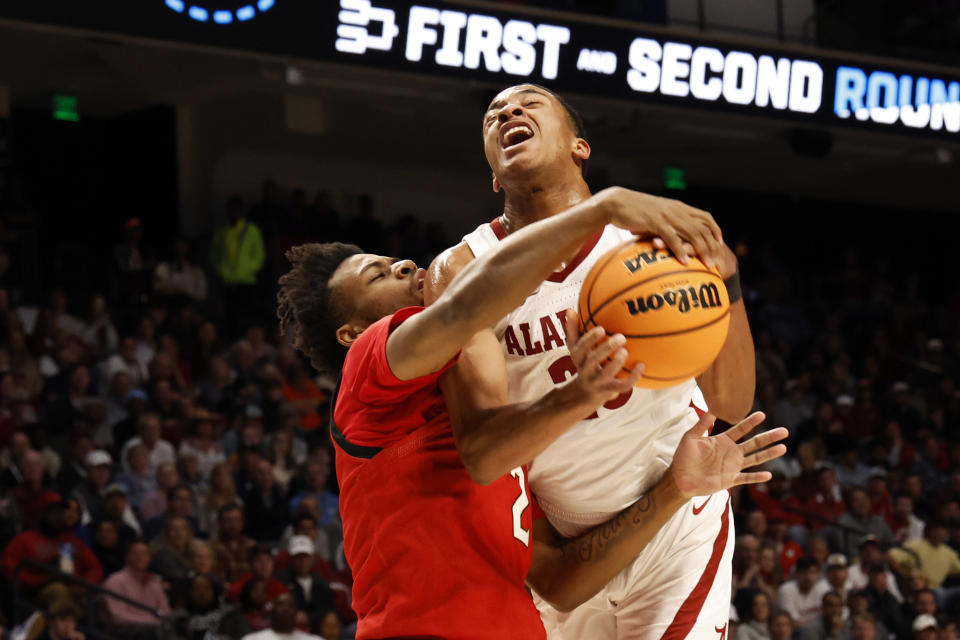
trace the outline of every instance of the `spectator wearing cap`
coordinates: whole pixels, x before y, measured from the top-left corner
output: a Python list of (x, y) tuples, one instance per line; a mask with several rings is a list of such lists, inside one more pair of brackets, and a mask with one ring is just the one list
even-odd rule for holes
[[(151, 560), (150, 548), (145, 541), (138, 540), (131, 543), (125, 553), (125, 565), (123, 569), (109, 576), (104, 583), (105, 588), (134, 600), (151, 609), (161, 616), (167, 615), (170, 611), (168, 600), (159, 578), (149, 572)], [(114, 598), (107, 596), (106, 601), (107, 609), (114, 625), (118, 627), (119, 635), (129, 637), (151, 637), (151, 631), (159, 626), (161, 618), (146, 611)]]
[(308, 536), (296, 535), (291, 538), (287, 548), (290, 560), (288, 570), (284, 572), (283, 581), (293, 595), (298, 609), (307, 612), (316, 623), (318, 615), (328, 610), (335, 608), (336, 604), (334, 594), (328, 583), (314, 573), (315, 556), (314, 543)]
[(851, 557), (857, 554), (860, 538), (864, 535), (872, 535), (876, 537), (883, 548), (890, 548), (896, 545), (896, 541), (887, 523), (879, 516), (871, 512), (870, 498), (866, 490), (860, 487), (854, 487), (847, 492), (847, 510), (837, 519), (836, 524), (830, 531), (831, 547), (839, 550), (846, 555)]
[(203, 408), (195, 408), (190, 416), (191, 427), (189, 436), (180, 443), (179, 454), (191, 454), (196, 457), (198, 473), (205, 479), (209, 478), (211, 472), (216, 465), (225, 462), (226, 456), (215, 436), (215, 424), (221, 417)]
[(86, 469), (86, 477), (79, 487), (74, 490), (71, 495), (77, 499), (81, 506), (82, 514), (81, 522), (85, 525), (102, 520), (106, 514), (104, 493), (110, 482), (112, 471), (112, 458), (108, 452), (97, 449), (88, 454), (85, 461)]
[(831, 591), (840, 595), (844, 608), (844, 616), (845, 620), (847, 616), (846, 605), (846, 597), (848, 589), (848, 564), (846, 556), (840, 553), (832, 553), (827, 558), (825, 563), (824, 576), (820, 579), (820, 583), (824, 583), (829, 587)]
[(926, 524), (923, 538), (906, 543), (900, 548), (890, 550), (890, 558), (901, 567), (915, 566), (926, 576), (930, 588), (934, 589), (941, 609), (949, 609), (960, 596), (960, 587), (943, 587), (944, 583), (948, 577), (960, 574), (960, 558), (956, 552), (946, 544), (948, 530), (944, 523), (931, 519)]
[(878, 563), (870, 563), (865, 569), (868, 578), (868, 582), (865, 591), (869, 604), (869, 609), (874, 618), (886, 628), (896, 633), (904, 629), (906, 623), (901, 613), (900, 603), (890, 590), (890, 577), (884, 566)]
[[(861, 538), (858, 550), (858, 562), (848, 568), (847, 587), (849, 591), (866, 589), (870, 580), (866, 569), (871, 565), (884, 565), (884, 553), (876, 536), (868, 535)], [(899, 589), (894, 574), (886, 567), (888, 589), (898, 602), (903, 602), (903, 597)]]
[(257, 463), (252, 476), (252, 487), (244, 498), (244, 513), (247, 526), (246, 533), (259, 542), (275, 542), (279, 540), (290, 519), (287, 501), (284, 494), (276, 483), (272, 467), (269, 461), (261, 458)]
[(13, 490), (21, 529), (35, 529), (39, 523), (40, 518), (41, 506), (49, 497), (59, 495), (46, 487), (43, 456), (37, 450), (29, 449), (20, 456), (20, 471), (22, 475), (22, 482)]
[(914, 504), (912, 496), (908, 493), (900, 491), (893, 496), (893, 514), (891, 528), (899, 545), (923, 538), (924, 523), (914, 512)]
[[(5, 548), (2, 559), (3, 574), (8, 582), (14, 579), (17, 566), (23, 560), (31, 560), (56, 567), (65, 572), (98, 584), (102, 579), (102, 568), (90, 548), (72, 532), (66, 529), (65, 516), (66, 503), (58, 494), (50, 494), (43, 498), (40, 521), (37, 529), (25, 531), (14, 538)], [(40, 589), (51, 581), (51, 576), (46, 572), (27, 566), (20, 571), (18, 580), (28, 596), (35, 595)]]
[(914, 619), (911, 626), (914, 640), (937, 640), (938, 636), (939, 626), (937, 620), (934, 616), (927, 614), (921, 614)]
[(226, 598), (230, 602), (236, 602), (239, 598), (240, 594), (247, 582), (254, 578), (266, 581), (267, 593), (268, 600), (273, 601), (278, 595), (289, 592), (288, 587), (282, 582), (273, 577), (275, 566), (275, 560), (271, 550), (267, 545), (257, 544), (252, 547), (247, 555), (250, 565), (250, 571), (230, 584)]
[(810, 622), (821, 612), (823, 594), (830, 590), (826, 583), (817, 583), (820, 575), (820, 566), (817, 560), (807, 555), (798, 560), (795, 566), (794, 578), (787, 581), (778, 588), (777, 599), (779, 608), (787, 612), (798, 625), (803, 626)]
[(222, 506), (217, 514), (218, 524), (218, 531), (211, 544), (217, 559), (217, 566), (223, 570), (225, 578), (228, 582), (234, 582), (250, 572), (249, 552), (256, 545), (256, 541), (244, 534), (244, 524), (243, 508), (238, 504), (234, 503)]
[(121, 470), (114, 479), (126, 489), (128, 501), (135, 510), (139, 510), (141, 504), (145, 496), (150, 492), (156, 489), (157, 485), (156, 478), (149, 472), (149, 463), (146, 448), (142, 445), (137, 445), (127, 450), (125, 467), (130, 470)]
[(844, 608), (842, 595), (834, 591), (829, 591), (822, 596), (821, 603), (821, 612), (800, 629), (799, 640), (849, 640), (849, 633), (844, 624)]
[(154, 474), (161, 463), (176, 464), (176, 455), (173, 446), (165, 440), (161, 439), (161, 419), (156, 413), (145, 413), (138, 418), (138, 436), (131, 439), (124, 445), (121, 455), (121, 460), (125, 459), (126, 450), (139, 444), (143, 445), (147, 450), (150, 471)]

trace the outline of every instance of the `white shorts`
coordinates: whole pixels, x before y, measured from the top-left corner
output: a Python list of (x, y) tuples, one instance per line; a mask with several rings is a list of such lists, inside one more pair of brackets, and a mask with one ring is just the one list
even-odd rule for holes
[(725, 640), (730, 610), (734, 529), (728, 491), (723, 491), (706, 498), (695, 498), (682, 507), (665, 525), (633, 563), (619, 574), (599, 593), (572, 612), (560, 613), (533, 593), (550, 640), (681, 640), (685, 638), (700, 640)]

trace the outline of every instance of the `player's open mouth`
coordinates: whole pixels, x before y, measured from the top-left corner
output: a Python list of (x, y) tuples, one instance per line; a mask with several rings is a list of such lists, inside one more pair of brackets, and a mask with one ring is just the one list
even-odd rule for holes
[(524, 123), (519, 123), (512, 125), (508, 125), (508, 128), (501, 132), (501, 144), (504, 149), (510, 148), (520, 144), (532, 138), (534, 133), (531, 127)]

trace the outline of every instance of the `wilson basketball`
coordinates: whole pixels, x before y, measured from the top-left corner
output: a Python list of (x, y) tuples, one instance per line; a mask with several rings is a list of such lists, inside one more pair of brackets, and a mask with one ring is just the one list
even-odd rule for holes
[(588, 274), (581, 290), (578, 309), (584, 332), (599, 324), (608, 334), (623, 333), (628, 356), (625, 367), (628, 371), (638, 362), (645, 362), (645, 370), (637, 386), (648, 388), (664, 388), (678, 384), (703, 372), (717, 357), (726, 339), (729, 322), (729, 297), (718, 270), (709, 268), (694, 257), (684, 266), (667, 249), (656, 249), (649, 241), (629, 241), (604, 255)]

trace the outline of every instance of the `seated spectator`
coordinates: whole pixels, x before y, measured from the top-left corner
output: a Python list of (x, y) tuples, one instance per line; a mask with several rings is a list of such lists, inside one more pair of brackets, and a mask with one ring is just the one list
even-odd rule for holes
[(296, 628), (297, 610), (292, 597), (288, 594), (283, 594), (274, 601), (270, 619), (270, 627), (261, 631), (249, 634), (243, 637), (243, 640), (324, 640), (323, 638), (303, 632)]
[[(866, 568), (873, 564), (884, 564), (883, 552), (876, 537), (872, 535), (867, 535), (860, 540), (858, 562), (848, 569), (847, 587), (850, 591), (865, 589), (870, 581)], [(899, 589), (893, 573), (886, 569), (888, 587), (891, 593), (898, 602), (903, 602), (903, 597)]]
[(303, 364), (298, 360), (294, 360), (284, 372), (286, 383), (283, 388), (284, 397), (287, 402), (295, 407), (301, 416), (301, 429), (307, 432), (312, 432), (320, 426), (325, 423), (318, 410), (327, 402), (327, 396), (309, 377)]
[(82, 610), (67, 598), (61, 598), (47, 606), (44, 612), (44, 631), (34, 640), (84, 640), (85, 636), (77, 628), (77, 623), (83, 614)]
[(748, 589), (738, 593), (734, 600), (739, 618), (739, 625), (737, 629), (737, 640), (769, 640), (769, 626), (772, 610), (771, 601), (768, 595), (763, 591), (754, 589)]
[(330, 455), (327, 450), (321, 449), (312, 454), (303, 467), (302, 476), (304, 484), (302, 489), (298, 491), (290, 501), (290, 509), (291, 515), (297, 513), (300, 503), (307, 498), (314, 498), (319, 510), (318, 525), (328, 536), (331, 551), (342, 542), (342, 525), (339, 514), (339, 498), (326, 487), (330, 471)]
[(167, 511), (167, 495), (169, 491), (180, 483), (179, 473), (173, 463), (161, 463), (154, 472), (155, 478), (155, 487), (147, 492), (141, 501), (139, 511), (141, 520), (145, 523), (162, 516)]
[(868, 576), (868, 583), (865, 592), (868, 599), (870, 612), (876, 621), (892, 632), (899, 634), (905, 631), (906, 622), (901, 615), (900, 604), (890, 591), (887, 572), (884, 566), (880, 564), (871, 564), (866, 567), (866, 572)]
[(329, 540), (325, 532), (317, 526), (316, 508), (311, 510), (311, 506), (315, 507), (315, 503), (311, 500), (305, 500), (301, 504), (291, 526), (287, 527), (279, 545), (286, 547), (292, 537), (299, 535), (308, 537), (314, 543), (314, 553), (317, 558), (329, 563), (331, 559), (332, 551), (329, 544)]
[(841, 595), (833, 591), (829, 591), (823, 595), (821, 602), (821, 613), (801, 628), (799, 640), (825, 640), (829, 639), (844, 640), (850, 637), (844, 627), (843, 602)]
[(789, 580), (779, 587), (777, 596), (779, 608), (788, 613), (801, 627), (814, 620), (821, 611), (823, 594), (830, 590), (825, 583), (817, 583), (820, 576), (820, 565), (816, 559), (808, 556), (804, 556), (798, 560), (795, 566), (794, 578)]
[(928, 614), (921, 614), (912, 622), (913, 640), (937, 640), (939, 630), (939, 626), (936, 618)]
[(252, 478), (253, 488), (244, 498), (244, 514), (247, 527), (246, 534), (260, 542), (275, 542), (279, 540), (290, 519), (287, 501), (279, 486), (275, 483), (272, 465), (266, 460), (260, 459), (257, 464)]
[(118, 334), (114, 325), (104, 295), (96, 294), (91, 298), (90, 314), (88, 320), (80, 337), (90, 349), (95, 358), (99, 359), (114, 353), (118, 349), (119, 343)]
[(206, 575), (195, 575), (187, 581), (182, 589), (178, 590), (178, 608), (185, 613), (187, 617), (181, 619), (180, 633), (187, 640), (205, 640), (210, 632), (218, 628), (226, 611), (219, 606), (217, 590), (212, 579)]
[(182, 442), (179, 450), (181, 455), (185, 453), (191, 453), (196, 457), (198, 471), (203, 478), (208, 478), (216, 465), (225, 462), (226, 457), (219, 443), (215, 438), (214, 429), (215, 423), (220, 417), (202, 408), (193, 409), (190, 419), (191, 428), (189, 437)]
[(176, 460), (175, 450), (170, 443), (160, 438), (161, 432), (161, 421), (159, 415), (152, 413), (145, 413), (138, 418), (138, 431), (139, 435), (127, 441), (121, 452), (121, 461), (127, 460), (126, 451), (136, 445), (143, 445), (147, 451), (150, 472), (155, 474), (160, 464), (175, 464)]
[(287, 593), (289, 590), (285, 584), (273, 577), (275, 565), (274, 557), (269, 547), (261, 545), (255, 545), (249, 553), (250, 572), (242, 576), (237, 580), (230, 584), (226, 598), (227, 602), (236, 602), (243, 588), (247, 582), (254, 578), (264, 580), (266, 584), (268, 599), (272, 601), (281, 593)]
[[(69, 451), (66, 457), (57, 477), (57, 487), (61, 494), (70, 494), (87, 476), (86, 458), (95, 449), (91, 435), (82, 431), (78, 431), (71, 434), (69, 442)], [(8, 472), (13, 472), (12, 467), (4, 472), (4, 478)]]
[(117, 526), (112, 520), (105, 520), (93, 526), (93, 538), (91, 547), (102, 567), (106, 576), (121, 570), (125, 563), (124, 553), (125, 547), (122, 542)]
[(81, 485), (74, 490), (71, 495), (80, 503), (83, 515), (81, 520), (84, 525), (103, 520), (106, 516), (106, 509), (104, 492), (109, 484), (112, 473), (112, 458), (108, 452), (101, 450), (95, 450), (88, 454), (85, 461), (86, 467), (86, 476)]
[(769, 626), (769, 632), (770, 640), (794, 640), (794, 625), (788, 613), (782, 611), (778, 611), (771, 616)]
[(290, 434), (285, 431), (276, 431), (270, 440), (267, 460), (271, 463), (275, 481), (282, 493), (286, 494), (290, 486), (291, 480), (297, 469), (297, 464), (293, 452), (293, 442)]
[(217, 558), (217, 565), (222, 569), (227, 582), (234, 582), (250, 572), (249, 554), (252, 548), (256, 545), (256, 541), (244, 535), (244, 519), (242, 506), (234, 503), (222, 506), (218, 514), (218, 532), (211, 545)]
[(39, 523), (41, 507), (47, 500), (58, 495), (46, 487), (46, 480), (43, 457), (37, 450), (29, 449), (20, 456), (19, 470), (22, 474), (22, 481), (14, 490), (14, 497), (22, 531), (23, 530), (36, 529)]
[(229, 464), (225, 463), (219, 463), (212, 468), (208, 481), (208, 487), (202, 502), (200, 517), (201, 517), (201, 528), (212, 538), (216, 537), (218, 530), (218, 514), (221, 508), (234, 504), (243, 504), (237, 494)]
[(849, 574), (846, 556), (842, 554), (835, 553), (829, 555), (825, 564), (825, 576), (819, 580), (829, 586), (830, 591), (840, 595), (843, 606), (843, 618), (847, 619), (846, 601), (846, 597), (848, 589), (847, 583)]
[(122, 339), (119, 351), (107, 359), (103, 367), (104, 381), (108, 383), (113, 379), (116, 373), (123, 371), (128, 375), (130, 384), (135, 388), (142, 386), (148, 379), (148, 373), (146, 367), (137, 356), (137, 342), (135, 338), (129, 336)]
[(129, 418), (128, 401), (130, 394), (134, 389), (132, 381), (128, 373), (123, 370), (117, 370), (108, 381), (109, 385), (104, 401), (105, 421), (100, 430), (95, 434), (98, 445), (109, 449), (116, 450), (119, 443), (115, 443), (115, 427), (122, 422)]
[(893, 518), (893, 509), (892, 500), (888, 488), (888, 480), (887, 473), (883, 468), (873, 470), (868, 480), (866, 487), (870, 500), (870, 509), (872, 513), (881, 517), (889, 526)]
[(140, 444), (127, 449), (125, 469), (118, 473), (115, 480), (127, 490), (127, 497), (132, 507), (139, 512), (142, 503), (147, 494), (157, 489), (157, 480), (154, 474), (150, 472), (146, 447)]
[(121, 544), (125, 547), (133, 539), (142, 536), (142, 530), (128, 503), (125, 488), (118, 483), (111, 483), (104, 491), (104, 519), (114, 522), (121, 538)]
[[(124, 568), (108, 577), (104, 583), (105, 588), (140, 603), (162, 617), (171, 612), (167, 598), (159, 579), (148, 571), (151, 560), (150, 548), (144, 540), (132, 542), (125, 554), (126, 563)], [(149, 612), (107, 595), (106, 601), (107, 607), (112, 623), (117, 627), (119, 635), (127, 637), (152, 637), (161, 624), (161, 618)]]
[(294, 536), (290, 541), (287, 549), (290, 560), (290, 569), (284, 573), (284, 582), (294, 597), (298, 610), (307, 612), (314, 621), (319, 622), (317, 615), (336, 607), (335, 596), (328, 584), (314, 573), (315, 556), (313, 542), (305, 536)]
[(161, 533), (164, 526), (165, 519), (174, 516), (179, 516), (187, 521), (193, 534), (196, 535), (198, 528), (197, 519), (192, 515), (193, 505), (193, 494), (189, 487), (179, 484), (169, 490), (167, 496), (167, 508), (165, 514), (157, 517), (145, 523), (143, 528), (145, 537), (149, 540), (155, 540)]
[(200, 474), (196, 456), (188, 452), (178, 454), (177, 465), (178, 474), (180, 478), (180, 482), (189, 488), (193, 497), (193, 505), (192, 512), (198, 516), (198, 523), (200, 522), (199, 511), (199, 496), (204, 495), (206, 491), (206, 481)]
[(867, 613), (859, 613), (852, 617), (850, 623), (850, 640), (881, 640), (889, 636), (878, 634), (879, 628), (878, 624), (871, 614)]
[(929, 586), (937, 593), (939, 605), (944, 609), (949, 609), (960, 596), (960, 587), (943, 587), (946, 577), (960, 574), (960, 558), (956, 552), (946, 544), (947, 536), (947, 528), (944, 523), (931, 519), (926, 525), (924, 532), (924, 538), (903, 544), (903, 548), (891, 549), (889, 553), (891, 559), (902, 571), (907, 567), (917, 567), (927, 578)]
[(834, 470), (828, 467), (823, 467), (817, 471), (817, 480), (815, 494), (805, 503), (804, 508), (812, 515), (808, 518), (810, 527), (816, 531), (834, 524), (845, 511), (845, 507)]
[(206, 541), (196, 539), (191, 542), (188, 550), (189, 568), (189, 574), (192, 576), (201, 575), (208, 576), (214, 583), (219, 593), (222, 589), (224, 584), (223, 569), (217, 566), (216, 560), (216, 556), (210, 543)]
[(248, 581), (240, 592), (239, 601), (239, 606), (225, 613), (221, 621), (218, 631), (221, 635), (231, 638), (240, 638), (250, 633), (268, 628), (269, 624), (270, 601), (267, 595), (266, 582), (258, 577)]
[[(128, 416), (113, 426), (113, 441), (117, 447), (132, 440), (138, 434), (140, 418), (149, 412), (150, 404), (150, 398), (146, 391), (139, 389), (133, 389), (128, 394), (125, 405)], [(129, 459), (121, 457), (121, 463)]]
[(856, 442), (848, 440), (844, 442), (839, 464), (835, 469), (837, 481), (841, 488), (865, 487), (870, 477), (876, 470), (865, 464), (861, 460), (861, 455)]
[(151, 570), (158, 575), (166, 582), (173, 584), (186, 580), (190, 573), (189, 549), (193, 539), (193, 534), (188, 521), (183, 515), (171, 514), (165, 517), (161, 536), (158, 541), (154, 544), (152, 552)]
[(847, 501), (847, 510), (836, 520), (836, 526), (829, 530), (829, 536), (832, 540), (831, 547), (851, 557), (858, 553), (858, 542), (863, 535), (872, 535), (876, 537), (883, 548), (889, 548), (895, 546), (895, 539), (887, 523), (878, 515), (871, 512), (871, 506), (869, 496), (865, 488), (855, 487), (848, 492)]
[[(64, 519), (66, 503), (58, 494), (45, 496), (42, 506), (38, 529), (25, 531), (14, 538), (3, 551), (2, 562), (3, 572), (7, 580), (13, 580), (16, 569), (21, 560), (27, 559), (57, 567), (65, 573), (69, 573), (94, 583), (99, 583), (103, 576), (101, 566), (89, 547), (66, 528)], [(50, 574), (28, 566), (19, 572), (19, 583), (29, 598), (50, 582)]]
[(922, 588), (912, 592), (901, 608), (904, 619), (911, 620), (922, 614), (927, 614), (935, 616), (939, 613), (939, 609), (935, 593), (932, 589)]
[(896, 540), (899, 545), (923, 538), (924, 522), (913, 513), (913, 497), (907, 492), (898, 492), (893, 498), (893, 516), (890, 524)]
[[(343, 626), (343, 622), (336, 610), (330, 610), (319, 615), (319, 623), (318, 630), (322, 638), (326, 640), (345, 640)], [(348, 638), (354, 638), (352, 633), (346, 636)]]

